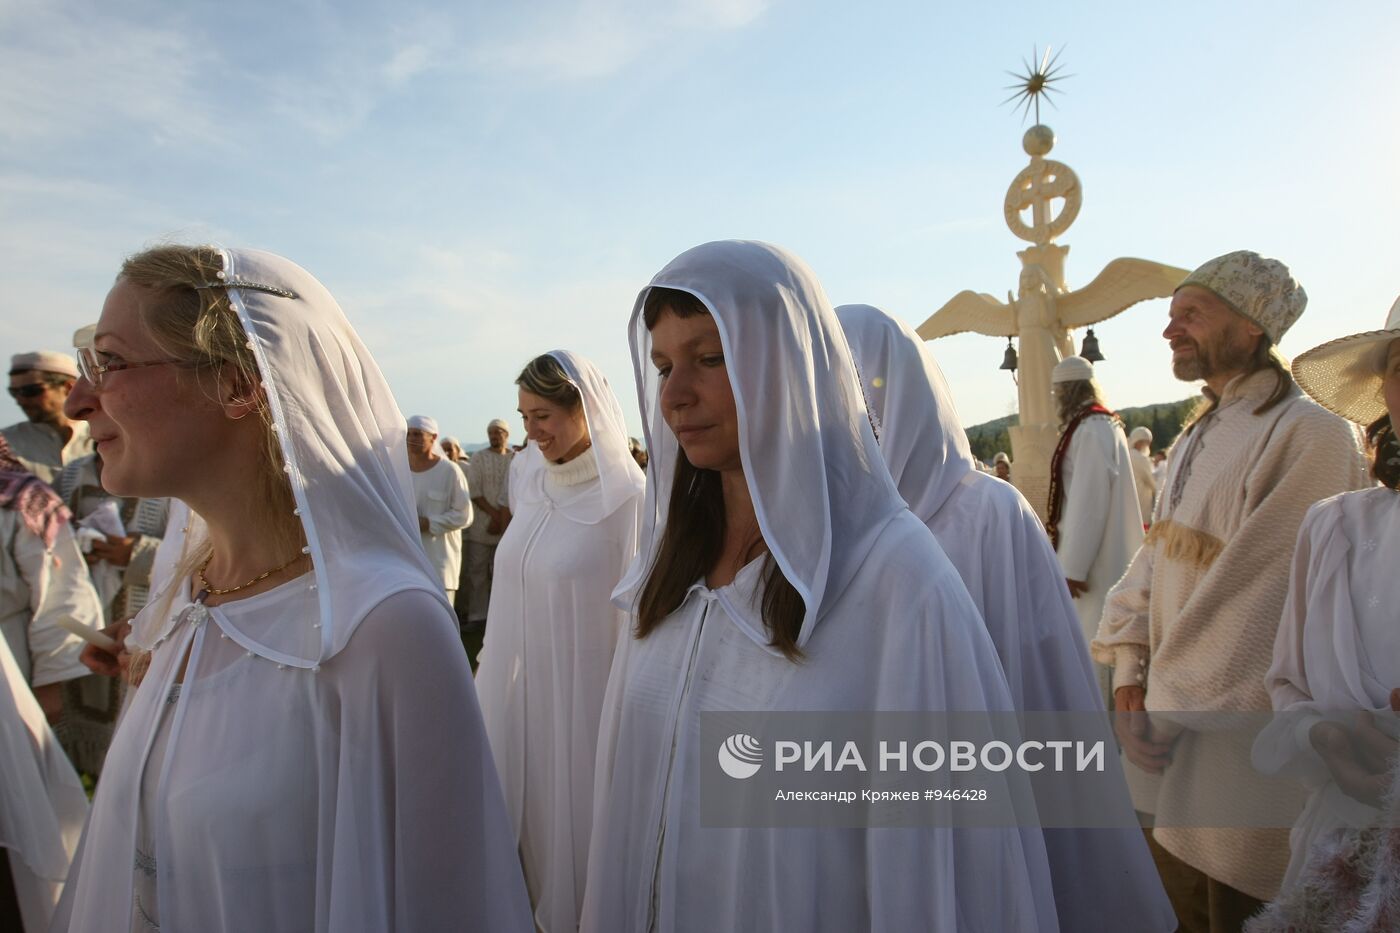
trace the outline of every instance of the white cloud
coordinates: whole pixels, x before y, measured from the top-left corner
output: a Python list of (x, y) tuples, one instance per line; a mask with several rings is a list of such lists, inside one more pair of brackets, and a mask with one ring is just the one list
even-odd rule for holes
[(472, 46), (469, 57), (476, 70), (518, 72), (551, 81), (603, 77), (622, 70), (654, 49), (684, 33), (732, 30), (750, 25), (768, 8), (767, 0), (682, 0), (668, 4), (635, 0), (577, 0), (573, 2), (549, 4), (516, 32), (514, 39), (491, 36)]

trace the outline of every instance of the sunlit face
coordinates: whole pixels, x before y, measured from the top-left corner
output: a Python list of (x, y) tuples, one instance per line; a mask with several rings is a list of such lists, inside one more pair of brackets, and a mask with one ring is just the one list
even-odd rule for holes
[(504, 451), (508, 440), (509, 434), (508, 430), (498, 425), (496, 425), (488, 428), (488, 438), (492, 450), (498, 451)]
[(1383, 378), (1383, 395), (1392, 426), (1400, 426), (1400, 338), (1390, 343), (1387, 354)]
[[(210, 459), (221, 458), (240, 445), (259, 443), (257, 434), (247, 429), (258, 421), (255, 416), (237, 420), (226, 413), (219, 399), (232, 394), (230, 387), (212, 376), (201, 380), (191, 369), (169, 364), (110, 371), (103, 378), (101, 391), (95, 391), (85, 378), (78, 379), (64, 409), (69, 418), (86, 421), (103, 463), (102, 484), (108, 491), (123, 496), (197, 498), (210, 473)], [(97, 326), (94, 347), (101, 361), (144, 362), (167, 357), (146, 332), (139, 317), (142, 306), (158, 301), (157, 292), (119, 279), (108, 295)]]
[(419, 428), (409, 428), (407, 432), (407, 439), (406, 444), (408, 452), (420, 456), (427, 456), (432, 449), (438, 435)]
[(518, 389), (518, 410), (523, 420), (526, 437), (534, 442), (542, 454), (548, 459), (557, 461), (577, 451), (588, 438), (586, 415), (581, 404), (573, 413), (554, 402), (526, 390), (522, 387)]
[(995, 464), (995, 475), (999, 478), (1005, 480), (1009, 480), (1010, 476), (1010, 467), (1005, 461), (1000, 461)]
[(658, 373), (661, 387), (660, 402), (663, 417), (691, 464), (698, 468), (725, 471), (742, 471), (739, 437), (739, 424), (733, 390), (730, 383), (718, 328), (713, 318), (705, 313), (681, 318), (667, 307), (658, 317), (650, 332), (652, 341), (651, 359)]
[(1173, 297), (1170, 308), (1170, 322), (1161, 335), (1169, 341), (1172, 351), (1172, 366), (1175, 377), (1184, 381), (1207, 380), (1218, 374), (1228, 374), (1244, 370), (1248, 365), (1261, 331), (1256, 325), (1237, 314), (1221, 299), (1206, 289), (1192, 285), (1179, 288)]
[[(20, 390), (20, 394), (11, 393), (15, 401), (30, 422), (55, 424), (63, 412), (66, 399), (73, 385), (73, 380), (58, 382), (51, 374), (32, 370), (9, 376), (9, 385), (12, 390)], [(52, 385), (50, 380), (59, 383)]]

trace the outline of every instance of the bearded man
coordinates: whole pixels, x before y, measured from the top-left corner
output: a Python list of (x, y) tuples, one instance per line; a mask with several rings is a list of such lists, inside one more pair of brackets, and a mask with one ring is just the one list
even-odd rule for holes
[[(1115, 707), (1131, 711), (1270, 711), (1265, 681), (1283, 608), (1296, 535), (1306, 511), (1315, 501), (1367, 485), (1365, 461), (1349, 424), (1307, 398), (1296, 385), (1276, 345), (1306, 307), (1306, 295), (1283, 263), (1245, 250), (1214, 258), (1189, 275), (1175, 291), (1163, 336), (1171, 344), (1173, 373), (1184, 381), (1204, 380), (1205, 405), (1173, 445), (1150, 532), (1124, 577), (1111, 592), (1092, 651), (1096, 661), (1112, 665)], [(1214, 812), (1242, 812), (1264, 800), (1283, 821), (1301, 807), (1302, 796), (1253, 772), (1247, 747), (1223, 732), (1186, 730), (1161, 717), (1119, 717), (1116, 723), (1137, 810), (1157, 817), (1148, 840), (1184, 932), (1238, 930), (1247, 916), (1277, 894), (1288, 860), (1288, 830), (1204, 827), (1200, 802), (1210, 800)]]

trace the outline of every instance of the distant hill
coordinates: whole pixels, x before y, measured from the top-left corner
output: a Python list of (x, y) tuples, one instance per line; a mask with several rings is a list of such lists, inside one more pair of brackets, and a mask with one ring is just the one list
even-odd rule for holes
[[(1153, 433), (1153, 451), (1163, 449), (1171, 443), (1200, 401), (1199, 395), (1184, 400), (1118, 410), (1127, 432), (1138, 426), (1146, 425)], [(1008, 429), (1017, 424), (1017, 415), (1011, 415), (967, 428), (966, 432), (974, 456), (988, 464), (999, 450), (1012, 454)]]

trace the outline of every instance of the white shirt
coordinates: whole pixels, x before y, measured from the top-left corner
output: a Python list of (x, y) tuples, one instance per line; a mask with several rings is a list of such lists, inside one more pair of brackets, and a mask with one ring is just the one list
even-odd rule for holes
[[(483, 498), (492, 506), (498, 508), (508, 506), (508, 478), (514, 451), (508, 447), (502, 454), (488, 448), (476, 452), (465, 468), (473, 498)], [(491, 518), (483, 511), (478, 511), (467, 530), (468, 540), (480, 543), (494, 544), (500, 541), (501, 535), (488, 533)]]
[(1389, 699), (1390, 691), (1400, 686), (1400, 630), (1393, 611), (1400, 602), (1400, 575), (1395, 574), (1394, 559), (1400, 552), (1400, 494), (1386, 488), (1376, 488), (1323, 499), (1309, 510), (1300, 528), (1287, 598), (1266, 682), (1274, 709), (1294, 714), (1277, 719), (1257, 740), (1253, 760), (1265, 773), (1293, 775), (1306, 785), (1310, 795), (1290, 837), (1290, 859), (1283, 887), (1297, 880), (1311, 847), (1334, 830), (1348, 826), (1365, 826), (1379, 816), (1378, 811), (1343, 794), (1308, 738), (1312, 724), (1360, 709), (1384, 713), (1375, 720), (1382, 729), (1394, 726)]
[(85, 562), (67, 523), (60, 528), (52, 549), (46, 549), (41, 539), (31, 532), (14, 509), (0, 509), (0, 629), (9, 644), (21, 676), (36, 687), (85, 676), (91, 673), (78, 659), (85, 643), (58, 625), (56, 619), (69, 618), (93, 629), (102, 628), (102, 608), (89, 576)]
[(461, 560), (461, 530), (471, 521), (473, 513), (467, 480), (455, 463), (441, 457), (427, 471), (411, 473), (418, 515), (429, 520), (428, 531), (420, 533), (425, 551), (434, 567), (439, 571), (445, 589), (455, 590), (459, 584)]

